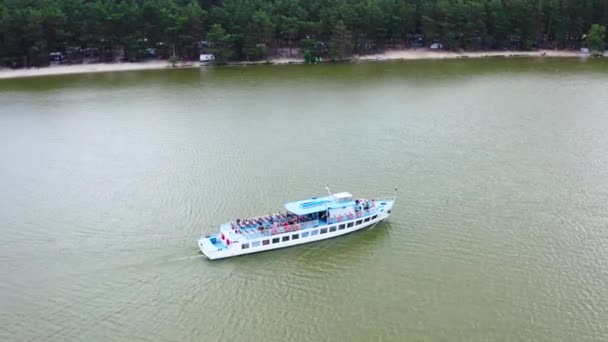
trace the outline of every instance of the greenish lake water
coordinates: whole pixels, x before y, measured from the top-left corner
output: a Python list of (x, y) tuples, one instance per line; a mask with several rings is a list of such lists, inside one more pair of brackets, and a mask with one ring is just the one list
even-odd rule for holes
[[(323, 65), (250, 66), (75, 75), (0, 81), (0, 341), (599, 341), (608, 341), (608, 61), (568, 59), (508, 59), (500, 58)], [(213, 262), (200, 258), (195, 239), (231, 219), (279, 210), (285, 202), (323, 194), (325, 182), (334, 190), (372, 197), (391, 194), (394, 185), (401, 189), (391, 218), (374, 229), (308, 245)]]

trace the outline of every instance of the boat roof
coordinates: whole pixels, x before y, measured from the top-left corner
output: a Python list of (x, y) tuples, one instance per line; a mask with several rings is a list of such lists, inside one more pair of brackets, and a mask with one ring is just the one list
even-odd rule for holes
[(347, 192), (340, 192), (342, 193), (337, 193), (331, 196), (317, 197), (313, 197), (309, 199), (292, 202), (285, 204), (285, 209), (297, 215), (305, 215), (326, 210), (329, 208), (340, 208), (355, 204), (354, 200), (351, 194)]

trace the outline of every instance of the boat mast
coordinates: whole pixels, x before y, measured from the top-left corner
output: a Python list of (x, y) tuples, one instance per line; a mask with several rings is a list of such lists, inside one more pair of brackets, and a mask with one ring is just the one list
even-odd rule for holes
[(325, 189), (327, 190), (329, 197), (329, 201), (326, 202), (326, 221), (328, 225), (329, 223), (329, 204), (331, 200), (332, 195), (329, 187), (328, 184), (325, 184)]
[(394, 201), (396, 201), (397, 195), (397, 191), (398, 191), (397, 187), (394, 187)]
[(331, 198), (332, 195), (329, 187), (328, 184), (325, 184), (325, 189), (326, 189), (328, 193), (330, 198)]

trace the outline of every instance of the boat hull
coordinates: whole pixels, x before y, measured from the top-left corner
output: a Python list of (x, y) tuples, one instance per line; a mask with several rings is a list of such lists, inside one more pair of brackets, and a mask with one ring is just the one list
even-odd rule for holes
[[(344, 235), (364, 229), (386, 219), (390, 216), (390, 208), (386, 208), (389, 209), (378, 213), (375, 218), (369, 217), (367, 222), (365, 219), (358, 218), (351, 220), (328, 224), (323, 225), (298, 231), (266, 236), (256, 239), (244, 241), (233, 245), (229, 248), (223, 249), (216, 248), (209, 240), (209, 238), (199, 238), (198, 243), (199, 249), (208, 259), (213, 260), (267, 251), (299, 245), (332, 238)], [(253, 246), (255, 241), (261, 241), (257, 246)], [(248, 248), (243, 249), (243, 244), (248, 244)], [(263, 240), (268, 240), (268, 244), (264, 245)], [(298, 239), (293, 239), (294, 234), (298, 236)], [(284, 241), (284, 237), (288, 237), (289, 241)], [(272, 242), (278, 238), (279, 242)], [(313, 235), (313, 230), (318, 233)], [(359, 224), (356, 224), (358, 221), (363, 221)], [(335, 228), (335, 232), (331, 230)]]

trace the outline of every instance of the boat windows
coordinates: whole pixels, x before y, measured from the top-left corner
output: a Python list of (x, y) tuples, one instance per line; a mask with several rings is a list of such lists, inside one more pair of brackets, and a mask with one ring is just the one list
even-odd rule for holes
[(341, 230), (345, 229), (346, 224), (345, 226), (345, 224), (340, 224), (339, 226), (339, 230)]
[(354, 226), (354, 222), (349, 222), (347, 225), (348, 228), (352, 228)]
[(391, 212), (391, 210), (388, 210), (387, 213), (390, 214)]
[(260, 245), (260, 241), (255, 241), (251, 243), (251, 247), (259, 247)]
[(312, 231), (311, 232), (311, 236), (313, 236), (318, 235), (319, 231), (318, 230), (314, 230)]
[(374, 215), (373, 217), (372, 215), (372, 220), (376, 219), (378, 215)]
[(303, 232), (302, 234), (301, 232), (301, 237), (304, 238), (308, 237), (309, 236), (309, 232)]
[(263, 240), (262, 243), (262, 245), (269, 245), (270, 241), (271, 240)]
[(293, 234), (292, 236), (292, 240), (299, 239), (299, 234)]
[(326, 234), (327, 232), (327, 228), (324, 228), (320, 229), (320, 234)]
[(272, 241), (273, 244), (278, 243), (280, 242), (280, 238), (276, 237), (278, 238), (273, 238)]
[(288, 241), (289, 241), (290, 237), (288, 236), (283, 236), (282, 239), (283, 242)]
[(248, 243), (244, 243), (243, 245), (242, 243), (242, 249), (248, 249), (249, 248), (249, 244)]
[(360, 225), (362, 222), (362, 220), (357, 220), (356, 223), (358, 225)]
[(336, 230), (336, 226), (332, 226), (329, 228), (330, 232), (335, 232)]
[(364, 222), (369, 222), (370, 220), (370, 218), (368, 217), (364, 219)]

